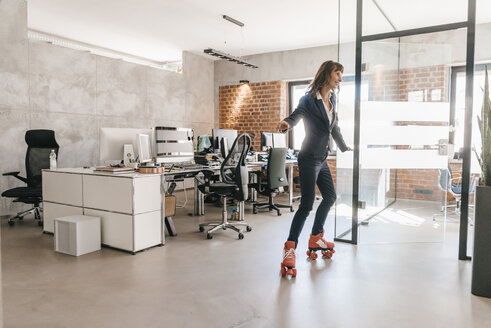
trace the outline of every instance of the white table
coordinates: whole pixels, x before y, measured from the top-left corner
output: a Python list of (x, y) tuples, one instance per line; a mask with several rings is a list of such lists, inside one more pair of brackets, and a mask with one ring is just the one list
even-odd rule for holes
[(165, 239), (163, 219), (164, 201), (162, 186), (163, 175), (132, 173), (118, 174), (108, 173), (81, 168), (66, 168), (68, 169), (43, 170), (43, 228), (44, 232), (54, 233), (54, 218), (72, 215), (85, 215), (101, 217), (101, 243), (105, 245), (134, 253), (147, 248), (165, 244)]

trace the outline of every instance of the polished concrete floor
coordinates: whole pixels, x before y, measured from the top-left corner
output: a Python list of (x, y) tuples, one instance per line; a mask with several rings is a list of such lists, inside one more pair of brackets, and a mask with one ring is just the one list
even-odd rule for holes
[[(240, 241), (234, 231), (221, 231), (211, 240), (206, 240), (206, 234), (197, 232), (198, 218), (186, 215), (192, 208), (179, 209), (175, 222), (179, 236), (167, 238), (165, 247), (156, 247), (134, 255), (108, 248), (78, 258), (53, 252), (53, 236), (43, 234), (35, 222), (29, 219), (10, 228), (3, 219), (1, 227), (4, 310), (5, 327), (245, 327), (489, 327), (491, 322), (491, 299), (476, 297), (470, 293), (472, 262), (457, 260), (458, 225), (454, 223), (433, 222), (430, 215), (438, 210), (438, 204), (399, 201), (385, 213), (360, 229), (360, 246), (337, 242), (333, 260), (318, 259), (315, 263), (306, 259), (305, 250), (312, 219), (307, 222), (299, 244), (297, 255), (298, 276), (294, 279), (280, 277), (280, 266), (283, 243), (286, 239), (292, 214), (287, 211), (280, 217), (268, 212), (253, 215), (250, 209), (246, 209), (246, 218), (254, 228)], [(207, 205), (205, 220), (219, 216), (220, 209)], [(332, 239), (333, 218), (329, 217), (326, 226)]]

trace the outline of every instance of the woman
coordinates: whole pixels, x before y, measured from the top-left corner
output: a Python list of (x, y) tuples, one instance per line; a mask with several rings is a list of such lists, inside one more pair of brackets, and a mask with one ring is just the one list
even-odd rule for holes
[(281, 132), (285, 132), (297, 124), (302, 118), (305, 126), (305, 137), (298, 157), (298, 161), (301, 196), (301, 203), (292, 221), (288, 239), (284, 246), (284, 253), (281, 265), (282, 275), (289, 274), (296, 277), (295, 260), (295, 251), (302, 228), (309, 213), (312, 209), (315, 198), (315, 189), (317, 184), (323, 198), (317, 209), (308, 248), (307, 254), (313, 259), (317, 258), (316, 250), (320, 250), (324, 256), (330, 258), (334, 252), (334, 244), (323, 239), (324, 225), (329, 211), (336, 199), (336, 194), (331, 173), (326, 161), (329, 148), (329, 142), (331, 134), (341, 152), (352, 149), (346, 146), (337, 123), (336, 105), (334, 91), (342, 80), (344, 68), (341, 64), (333, 61), (326, 61), (320, 67), (306, 94), (300, 100), (298, 106), (292, 114), (279, 123), (278, 127)]

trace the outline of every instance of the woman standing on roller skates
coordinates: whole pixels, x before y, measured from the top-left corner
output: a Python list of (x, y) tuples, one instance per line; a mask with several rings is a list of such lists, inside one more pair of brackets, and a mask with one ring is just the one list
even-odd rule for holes
[(281, 270), (282, 276), (289, 274), (296, 277), (295, 260), (295, 251), (299, 237), (307, 217), (312, 209), (315, 198), (315, 189), (317, 184), (323, 198), (317, 209), (307, 252), (308, 256), (315, 261), (317, 256), (316, 250), (321, 250), (322, 254), (330, 259), (334, 252), (334, 244), (323, 239), (325, 221), (329, 211), (336, 199), (336, 194), (331, 173), (326, 161), (329, 147), (329, 141), (331, 134), (341, 152), (352, 149), (346, 146), (337, 123), (336, 105), (334, 91), (342, 80), (344, 68), (341, 64), (333, 61), (326, 61), (320, 67), (306, 94), (300, 100), (298, 106), (291, 115), (280, 122), (278, 128), (281, 132), (285, 132), (297, 124), (302, 118), (305, 126), (305, 137), (298, 156), (298, 161), (301, 196), (300, 205), (292, 221), (288, 239), (284, 246), (283, 260), (281, 264)]

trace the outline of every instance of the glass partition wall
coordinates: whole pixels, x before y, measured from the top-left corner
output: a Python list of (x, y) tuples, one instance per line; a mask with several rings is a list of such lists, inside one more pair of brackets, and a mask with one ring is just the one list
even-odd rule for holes
[[(440, 207), (446, 200), (446, 192), (439, 182), (441, 173), (448, 168), (448, 159), (452, 157), (452, 146), (447, 143), (453, 129), (450, 123), (451, 116), (449, 95), (451, 67), (458, 61), (474, 65), (472, 48), (461, 47), (472, 41), (475, 22), (473, 15), (475, 0), (454, 0), (451, 7), (442, 0), (442, 10), (446, 10), (445, 21), (440, 21), (433, 15), (421, 17), (415, 4), (386, 1), (353, 0), (340, 2), (340, 26), (349, 26), (352, 20), (356, 20), (356, 30), (341, 29), (339, 40), (339, 61), (345, 65), (345, 75), (355, 75), (355, 80), (352, 84), (344, 82), (339, 93), (339, 116), (343, 133), (347, 142), (354, 146), (355, 151), (337, 155), (337, 182), (338, 200), (336, 204), (335, 239), (356, 244), (361, 242), (414, 241), (438, 241), (444, 237), (445, 213), (440, 213)], [(398, 226), (415, 233), (405, 235), (408, 240), (402, 240), (398, 232)], [(408, 202), (414, 213), (402, 210), (398, 205)], [(429, 204), (435, 208), (423, 213), (419, 210)], [(426, 227), (416, 232), (416, 227)], [(467, 15), (468, 4), (471, 9)]]

